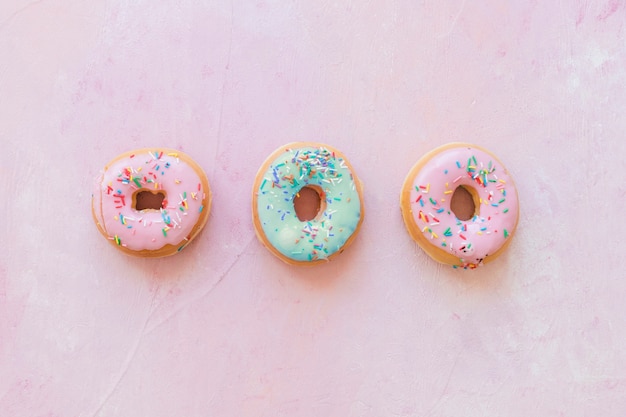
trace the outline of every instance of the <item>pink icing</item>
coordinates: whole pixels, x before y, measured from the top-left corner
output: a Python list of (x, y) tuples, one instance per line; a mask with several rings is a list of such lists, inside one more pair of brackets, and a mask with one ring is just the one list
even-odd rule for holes
[[(487, 256), (497, 251), (511, 235), (515, 228), (518, 216), (518, 197), (514, 184), (503, 165), (486, 152), (471, 146), (465, 146), (445, 150), (434, 155), (422, 168), (414, 178), (410, 196), (413, 219), (430, 243), (458, 257), (460, 261), (458, 266), (470, 268), (480, 265)], [(478, 194), (480, 201), (477, 215), (466, 221), (458, 220), (449, 207), (453, 191), (460, 185), (474, 189)]]
[[(180, 160), (175, 152), (166, 153), (158, 151), (142, 151), (114, 162), (99, 177), (93, 199), (94, 213), (102, 228), (108, 236), (118, 244), (132, 250), (157, 250), (168, 244), (175, 245), (180, 244), (179, 251), (187, 242), (190, 234), (206, 204), (206, 195), (201, 179), (192, 166)], [(133, 194), (141, 190), (161, 190), (167, 195), (160, 210), (136, 210), (133, 206)]]

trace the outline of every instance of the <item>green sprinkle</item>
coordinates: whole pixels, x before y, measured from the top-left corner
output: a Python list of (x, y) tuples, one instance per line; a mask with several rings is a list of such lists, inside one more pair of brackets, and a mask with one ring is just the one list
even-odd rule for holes
[(503, 213), (506, 213), (510, 210), (507, 208), (503, 210)]
[(504, 231), (504, 236), (506, 239), (507, 237), (508, 239), (509, 233), (505, 228)]
[(502, 199), (497, 203), (501, 204), (505, 202), (505, 198)]
[(162, 229), (162, 230), (164, 237), (167, 237), (167, 232), (165, 228)]
[(432, 204), (435, 205), (437, 204), (435, 200), (431, 197), (429, 199)]
[(445, 230), (444, 235), (445, 236), (452, 236), (451, 228), (449, 227)]
[(141, 183), (139, 181), (140, 178), (139, 177), (135, 177), (134, 176), (133, 181), (137, 186), (139, 188), (141, 188)]
[(260, 189), (262, 190), (264, 187), (267, 181), (264, 177), (264, 181), (263, 179)]

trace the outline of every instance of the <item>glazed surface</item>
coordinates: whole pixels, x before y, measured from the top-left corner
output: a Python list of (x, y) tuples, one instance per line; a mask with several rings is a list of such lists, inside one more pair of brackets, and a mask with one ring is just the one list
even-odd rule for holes
[[(479, 265), (490, 255), (501, 249), (515, 229), (518, 217), (518, 199), (516, 190), (512, 180), (503, 165), (486, 151), (471, 145), (450, 148), (434, 154), (419, 170), (413, 179), (409, 195), (412, 219), (421, 233), (430, 244), (451, 254), (459, 259), (457, 266), (467, 268), (473, 268)], [(450, 204), (454, 190), (461, 185), (473, 194), (476, 205), (476, 214), (468, 220), (459, 220), (451, 210)]]
[[(182, 160), (177, 152), (168, 150), (143, 150), (115, 160), (107, 167), (98, 179), (93, 198), (94, 214), (102, 231), (118, 245), (134, 251), (157, 250), (167, 245), (177, 245), (179, 251), (185, 246), (193, 229), (206, 205), (206, 191), (203, 186), (203, 181), (193, 167)], [(160, 210), (151, 209), (137, 210), (134, 206), (134, 195), (141, 191), (160, 192), (166, 194)]]
[[(344, 159), (325, 147), (306, 146), (302, 147), (287, 147), (268, 163), (259, 186), (254, 191), (257, 197), (256, 209), (262, 231), (271, 246), (287, 258), (299, 262), (308, 262), (326, 259), (341, 249), (359, 226), (362, 214), (361, 201), (353, 173)], [(321, 209), (316, 218), (309, 221), (301, 221), (296, 215), (293, 202), (295, 196), (304, 186), (310, 186), (318, 189), (322, 203)]]

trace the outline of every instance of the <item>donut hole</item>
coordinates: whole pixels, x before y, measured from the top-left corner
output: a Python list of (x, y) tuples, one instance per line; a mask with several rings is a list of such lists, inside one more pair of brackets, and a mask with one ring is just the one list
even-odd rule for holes
[(322, 197), (323, 191), (319, 186), (307, 185), (300, 189), (293, 198), (294, 210), (297, 216), (300, 221), (307, 221), (314, 220), (325, 207), (325, 201)]
[(163, 206), (166, 199), (166, 195), (164, 191), (160, 190), (139, 190), (134, 193), (133, 198), (133, 208), (138, 211), (147, 210), (160, 210)]
[(478, 209), (479, 205), (475, 203), (478, 201), (478, 192), (472, 187), (468, 187), (460, 184), (453, 192), (450, 203), (450, 208), (458, 220), (465, 221), (472, 219), (475, 216), (479, 214)]

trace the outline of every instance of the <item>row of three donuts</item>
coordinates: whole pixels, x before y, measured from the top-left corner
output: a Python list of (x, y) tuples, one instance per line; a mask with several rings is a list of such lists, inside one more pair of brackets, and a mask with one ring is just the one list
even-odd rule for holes
[[(406, 179), (401, 192), (401, 209), (409, 234), (434, 259), (457, 267), (472, 268), (494, 259), (503, 251), (516, 227), (518, 218), (517, 194), (506, 169), (492, 154), (474, 145), (462, 144), (449, 144), (429, 152), (414, 165)], [(253, 196), (253, 217), (256, 235), (271, 252), (288, 264), (311, 265), (330, 260), (350, 245), (358, 233), (364, 216), (362, 185), (345, 155), (330, 146), (316, 143), (293, 143), (279, 148), (269, 156), (260, 169), (255, 180)], [(128, 254), (146, 257), (158, 257), (172, 255), (183, 249), (202, 229), (206, 223), (211, 204), (211, 194), (208, 181), (202, 169), (190, 157), (179, 151), (142, 149), (120, 155), (107, 165), (99, 177), (92, 200), (92, 212), (99, 231), (118, 248)], [(464, 214), (453, 209), (453, 199), (462, 190), (469, 198)]]

